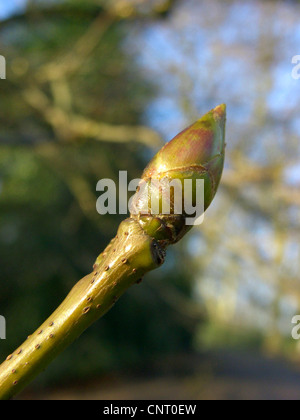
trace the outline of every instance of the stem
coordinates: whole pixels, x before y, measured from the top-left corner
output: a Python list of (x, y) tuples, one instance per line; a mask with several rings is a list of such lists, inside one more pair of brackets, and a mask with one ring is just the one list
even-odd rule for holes
[(7, 357), (0, 367), (0, 399), (8, 399), (20, 391), (60, 353), (79, 336), (89, 326), (108, 311), (129, 286), (135, 283), (147, 272), (158, 267), (163, 261), (163, 251), (158, 243), (153, 238), (146, 234), (137, 221), (130, 219), (126, 219), (120, 224), (117, 235), (97, 260), (93, 272), (83, 278), (75, 285), (62, 303), (44, 323), (12, 354)]
[[(186, 225), (186, 213), (178, 214), (173, 213), (153, 215), (151, 207), (148, 214), (144, 214), (145, 205), (149, 208), (148, 194), (140, 194), (138, 189), (132, 204), (132, 216), (121, 223), (117, 235), (97, 259), (92, 272), (77, 283), (63, 302), (36, 332), (23, 343), (0, 367), (0, 399), (8, 399), (18, 392), (27, 384), (90, 325), (108, 311), (124, 291), (147, 272), (156, 268), (163, 263), (166, 246), (175, 243), (183, 237), (191, 227)], [(180, 133), (157, 153), (144, 170), (142, 180), (150, 183), (150, 198), (153, 192), (159, 197), (158, 190), (155, 192), (150, 179), (184, 180), (202, 179), (205, 183), (204, 210), (209, 206), (215, 194), (221, 178), (224, 160), (226, 107), (224, 103), (210, 111), (195, 123)], [(175, 188), (173, 196), (168, 196), (173, 206), (175, 202)], [(195, 187), (193, 189), (193, 201), (197, 196)], [(184, 200), (180, 191), (179, 200)]]

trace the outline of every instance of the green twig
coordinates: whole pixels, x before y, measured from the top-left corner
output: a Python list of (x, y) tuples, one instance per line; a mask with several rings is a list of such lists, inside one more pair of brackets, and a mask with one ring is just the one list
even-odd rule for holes
[[(9, 399), (20, 391), (60, 353), (78, 337), (89, 326), (108, 311), (127, 288), (139, 281), (144, 274), (160, 266), (164, 260), (166, 247), (178, 241), (191, 227), (185, 224), (186, 214), (144, 214), (135, 213), (121, 223), (116, 236), (97, 259), (92, 272), (77, 283), (62, 303), (46, 321), (15, 351), (7, 357), (0, 367), (0, 399)], [(224, 159), (225, 104), (220, 106), (211, 111), (190, 127), (186, 129), (160, 150), (145, 169), (142, 179), (151, 186), (151, 179), (178, 179), (182, 182), (186, 179), (203, 179), (205, 184), (204, 205), (205, 209), (209, 206), (216, 192), (222, 174)], [(148, 196), (140, 196), (137, 191), (132, 207), (136, 210), (143, 207), (143, 200), (148, 200)], [(174, 193), (172, 206), (176, 197)]]
[(132, 219), (127, 219), (121, 223), (116, 238), (111, 246), (103, 252), (101, 263), (96, 265), (94, 271), (82, 279), (76, 284), (63, 302), (55, 311), (13, 354), (9, 355), (0, 368), (0, 398), (6, 399), (11, 397), (22, 389), (62, 351), (70, 344), (90, 325), (109, 310), (127, 288), (138, 281), (146, 272), (159, 266), (163, 261), (163, 253), (158, 243), (147, 235), (136, 221)]

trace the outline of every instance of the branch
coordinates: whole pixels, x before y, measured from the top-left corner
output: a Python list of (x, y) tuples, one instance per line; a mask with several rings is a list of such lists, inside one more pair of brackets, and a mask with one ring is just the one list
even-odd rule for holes
[[(179, 241), (191, 227), (186, 225), (186, 217), (190, 216), (183, 211), (182, 214), (151, 214), (151, 207), (150, 213), (145, 215), (141, 212), (135, 213), (121, 223), (116, 236), (97, 259), (93, 267), (94, 271), (79, 281), (59, 307), (55, 311), (17, 350), (7, 357), (0, 367), (0, 399), (9, 399), (22, 389), (60, 353), (69, 345), (89, 326), (106, 313), (126, 290), (148, 272), (160, 266), (164, 261), (166, 247)], [(158, 180), (163, 179), (173, 180), (200, 179), (204, 180), (205, 195), (204, 200), (204, 209), (209, 206), (216, 192), (222, 173), (224, 161), (225, 106), (221, 105), (208, 113), (194, 124), (182, 132), (160, 150), (144, 170), (142, 181), (150, 184), (150, 193), (157, 192), (150, 179)], [(148, 204), (148, 194), (141, 195), (138, 190), (133, 199), (132, 208), (138, 209), (141, 204)], [(193, 199), (197, 193), (195, 184), (192, 188)], [(175, 194), (169, 198), (174, 208)]]
[(137, 222), (129, 219), (122, 222), (114, 242), (114, 248), (107, 249), (102, 255), (102, 261), (96, 270), (79, 281), (73, 288), (67, 297), (51, 316), (12, 354), (7, 357), (0, 369), (0, 400), (9, 398), (22, 389), (60, 353), (78, 337), (85, 329), (108, 311), (129, 286), (137, 282), (137, 280), (147, 272), (159, 266), (162, 260), (159, 254), (160, 248), (142, 229)]
[(147, 19), (152, 18), (165, 18), (168, 14), (175, 7), (179, 0), (165, 0), (156, 6), (148, 8), (148, 9), (145, 13), (141, 11), (139, 7), (128, 1), (122, 3), (120, 2), (107, 2), (102, 5), (100, 0), (98, 5), (87, 2), (81, 5), (74, 2), (70, 3), (49, 5), (45, 5), (37, 7), (29, 7), (23, 12), (12, 15), (7, 18), (0, 21), (0, 30), (11, 24), (18, 23), (26, 23), (34, 19), (38, 19), (39, 21), (52, 19), (65, 21), (66, 18), (82, 19), (93, 19), (96, 15), (101, 15), (105, 18), (110, 16), (116, 19), (122, 19), (143, 18)]
[(101, 141), (105, 141), (119, 143), (134, 141), (144, 144), (152, 148), (154, 148), (162, 145), (162, 141), (159, 135), (153, 130), (144, 126), (133, 126), (121, 125), (117, 126), (102, 122), (98, 122), (86, 117), (72, 113), (68, 115), (62, 108), (52, 105), (45, 94), (39, 89), (35, 87), (24, 90), (22, 96), (26, 102), (38, 112), (42, 114), (46, 122), (52, 126), (59, 138), (64, 140), (69, 141), (75, 138), (90, 138)]

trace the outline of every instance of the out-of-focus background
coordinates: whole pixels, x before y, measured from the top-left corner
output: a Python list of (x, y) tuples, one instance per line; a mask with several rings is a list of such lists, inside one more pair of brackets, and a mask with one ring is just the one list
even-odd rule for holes
[(156, 399), (300, 399), (300, 342), (291, 338), (293, 316), (300, 314), (300, 78), (291, 59), (300, 53), (300, 1), (194, 0), (13, 0), (0, 2), (0, 54), (6, 58), (6, 80), (0, 80), (0, 313), (7, 320), (6, 340), (0, 340), (1, 361), (49, 316), (77, 281), (90, 271), (95, 259), (115, 233), (122, 216), (99, 216), (96, 211), (96, 182), (104, 177), (118, 181), (119, 170), (128, 170), (128, 179), (140, 177), (142, 169), (162, 144), (220, 102), (228, 104), (226, 164), (219, 191), (202, 224), (169, 250), (166, 265), (145, 277), (142, 284), (131, 288), (106, 316), (93, 325), (17, 398)]

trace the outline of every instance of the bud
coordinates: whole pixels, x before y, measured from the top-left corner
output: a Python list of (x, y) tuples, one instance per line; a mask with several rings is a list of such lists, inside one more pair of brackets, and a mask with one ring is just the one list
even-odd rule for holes
[[(204, 182), (204, 211), (208, 208), (216, 193), (222, 174), (224, 163), (226, 108), (223, 103), (212, 110), (176, 136), (157, 153), (144, 170), (141, 183), (145, 191), (145, 184), (149, 186), (146, 194), (136, 194), (132, 201), (134, 210), (133, 214), (137, 216), (146, 232), (159, 240), (165, 240), (169, 243), (177, 242), (192, 226), (184, 226), (187, 215), (184, 210), (184, 180), (193, 180), (192, 189), (192, 200), (195, 205), (196, 198), (196, 180), (201, 178)], [(163, 187), (154, 187), (159, 180), (163, 186), (166, 180), (170, 182), (177, 180), (181, 182), (183, 192), (181, 197), (182, 203), (182, 214), (176, 214), (175, 208), (176, 195), (178, 190), (174, 188), (173, 193), (167, 195)], [(155, 213), (149, 207), (149, 214), (145, 214), (145, 210), (148, 206), (149, 195), (160, 197), (159, 211)], [(164, 214), (161, 210), (168, 203), (172, 214)]]

